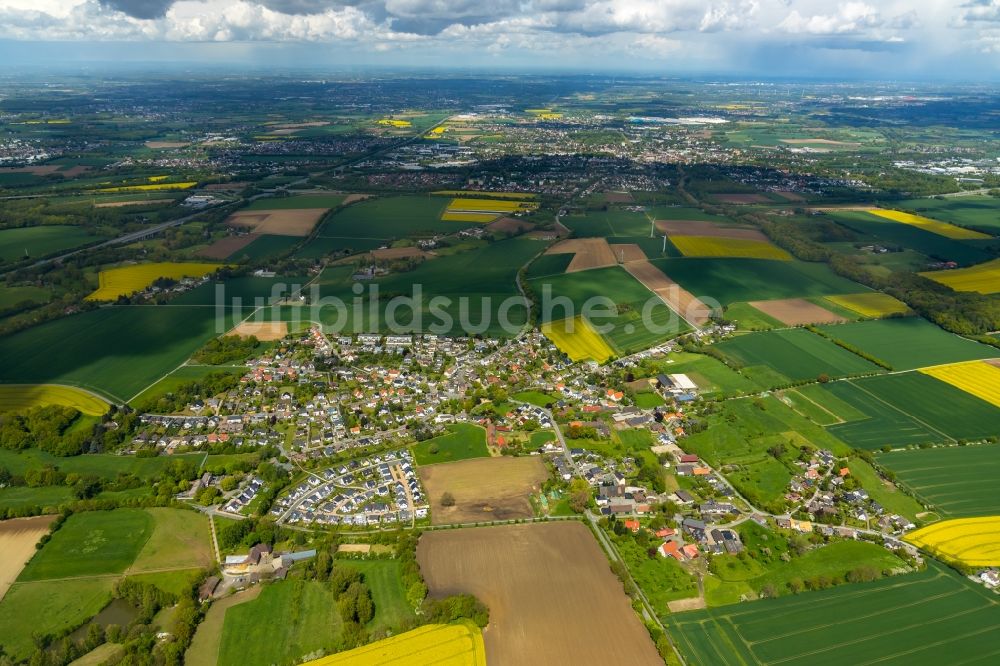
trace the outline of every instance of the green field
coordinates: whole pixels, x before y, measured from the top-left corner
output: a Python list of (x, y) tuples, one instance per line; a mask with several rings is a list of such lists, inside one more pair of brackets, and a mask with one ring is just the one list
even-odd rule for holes
[(46, 225), (42, 226), (0, 230), (0, 264), (17, 261), (27, 257), (36, 259), (61, 251), (68, 250), (103, 239), (80, 227), (65, 225)]
[[(462, 423), (447, 425), (448, 433), (415, 444), (411, 447), (416, 465), (427, 465), (436, 463), (449, 462), (479, 457), (488, 457), (489, 453), (486, 441), (486, 431), (478, 425)], [(436, 447), (437, 453), (430, 451)]]
[(698, 220), (711, 221), (726, 224), (732, 224), (732, 222), (727, 218), (707, 213), (698, 208), (689, 206), (679, 205), (675, 206), (665, 205), (660, 205), (649, 208), (648, 212), (655, 220)]
[(964, 266), (984, 262), (993, 257), (978, 247), (975, 242), (954, 240), (911, 225), (892, 221), (861, 211), (842, 211), (830, 215), (837, 222), (863, 235), (891, 246), (900, 246), (914, 250), (929, 257), (944, 261), (954, 261)]
[(47, 507), (56, 507), (74, 499), (72, 489), (66, 486), (45, 486), (37, 487), (15, 486), (0, 488), (0, 510), (9, 509), (17, 509), (30, 506)]
[(909, 317), (822, 326), (818, 327), (832, 338), (845, 342), (891, 365), (894, 370), (906, 370), (970, 360), (991, 358), (1000, 356), (1000, 351), (993, 347), (981, 344), (944, 331), (926, 320), (916, 317)]
[(323, 237), (373, 239), (389, 239), (454, 233), (475, 224), (451, 221), (442, 221), (440, 218), (450, 200), (442, 197), (394, 196), (364, 200), (340, 210), (326, 220), (319, 229), (318, 236)]
[(245, 258), (251, 260), (261, 260), (282, 255), (301, 243), (303, 239), (295, 236), (275, 235), (266, 234), (254, 239), (251, 243), (235, 252), (226, 259), (230, 261), (241, 261)]
[(306, 194), (286, 197), (267, 197), (258, 199), (243, 209), (248, 211), (263, 210), (310, 209), (325, 208), (333, 208), (339, 206), (346, 197), (338, 194)]
[(516, 400), (529, 403), (543, 408), (547, 405), (558, 401), (558, 398), (542, 392), (533, 390), (519, 392), (510, 397)]
[(1000, 650), (1000, 635), (995, 630), (1000, 621), (1000, 609), (991, 593), (931, 560), (926, 571), (863, 584), (853, 584), (822, 591), (716, 609), (675, 614), (667, 618), (667, 628), (690, 663), (720, 666), (745, 666), (753, 664), (808, 664), (816, 666), (851, 664), (992, 664)]
[(112, 306), (93, 310), (48, 322), (0, 339), (0, 367), (4, 368), (3, 381), (17, 383), (61, 383), (80, 386), (124, 402), (175, 368), (210, 338), (220, 333), (215, 326), (215, 309), (203, 307)]
[[(544, 322), (575, 316), (581, 313), (585, 304), (590, 301), (599, 308), (595, 312), (603, 314), (608, 304), (611, 311), (611, 317), (595, 316), (591, 322), (595, 325), (606, 323), (618, 317), (613, 304), (629, 304), (634, 307), (637, 303), (640, 313), (642, 304), (656, 298), (648, 289), (620, 266), (606, 267), (530, 280), (531, 286), (543, 303), (540, 320)], [(551, 307), (545, 307), (547, 289), (550, 293)], [(569, 300), (564, 306), (562, 297)]]
[(119, 509), (106, 512), (91, 512), (75, 514), (56, 532), (42, 550), (35, 555), (21, 573), (18, 580), (24, 582), (73, 577), (79, 577), (122, 572), (134, 562), (140, 551), (153, 532), (155, 520), (148, 512), (137, 509)]
[(0, 602), (0, 643), (8, 655), (16, 659), (26, 659), (35, 649), (33, 635), (58, 634), (81, 625), (100, 611), (112, 598), (113, 578), (83, 578), (83, 579), (18, 583), (14, 584)]
[(833, 273), (825, 264), (794, 261), (778, 261), (751, 259), (678, 258), (655, 260), (651, 262), (695, 296), (713, 299), (724, 305), (740, 302), (829, 295), (864, 291), (864, 287)]
[(318, 650), (328, 652), (333, 650), (339, 636), (341, 622), (333, 590), (324, 583), (289, 580), (265, 586), (257, 598), (226, 610), (218, 661), (219, 666), (269, 666), (273, 664), (298, 663), (303, 657)]
[(310, 259), (317, 259), (336, 252), (358, 253), (375, 249), (387, 243), (382, 239), (372, 238), (328, 237), (317, 237), (312, 239), (295, 253), (295, 258)]
[(714, 347), (746, 368), (759, 365), (766, 365), (791, 380), (814, 379), (823, 374), (833, 377), (873, 373), (881, 369), (864, 359), (805, 329), (783, 329), (742, 335), (717, 343)]
[[(633, 578), (645, 595), (653, 609), (659, 616), (669, 613), (667, 605), (670, 601), (698, 596), (698, 588), (695, 578), (689, 573), (672, 557), (663, 558), (658, 553), (654, 558), (649, 557), (646, 551), (638, 545), (631, 534), (613, 539)], [(659, 544), (653, 543), (653, 548)]]
[(951, 385), (919, 372), (906, 373), (867, 378), (853, 381), (857, 387), (871, 395), (873, 401), (880, 401), (888, 404), (934, 430), (957, 440), (972, 440), (1000, 434), (1000, 408)]
[[(333, 267), (324, 271), (319, 281), (321, 298), (335, 298), (345, 305), (342, 309), (333, 305), (320, 308), (305, 308), (301, 314), (339, 331), (360, 332), (371, 330), (390, 330), (389, 314), (396, 296), (410, 299), (419, 296), (420, 303), (411, 309), (405, 300), (392, 316), (403, 330), (418, 330), (447, 335), (461, 335), (479, 332), (485, 335), (508, 336), (526, 323), (526, 309), (516, 286), (517, 271), (545, 246), (530, 239), (514, 238), (491, 243), (426, 261), (411, 271), (392, 274), (366, 285), (361, 297), (353, 292), (350, 267)], [(376, 283), (378, 287), (377, 321), (372, 319), (370, 290)], [(354, 298), (360, 298), (363, 306), (360, 318), (355, 318)], [(501, 324), (500, 314), (506, 315), (512, 331)], [(414, 310), (420, 318), (415, 321), (412, 317)]]
[(738, 326), (739, 330), (767, 330), (773, 328), (785, 328), (786, 325), (770, 316), (763, 313), (747, 303), (737, 303), (728, 304), (725, 308), (724, 317), (727, 321), (736, 322)]
[(169, 508), (151, 508), (146, 510), (154, 520), (154, 529), (130, 568), (130, 572), (140, 573), (165, 569), (194, 569), (211, 565), (214, 560), (210, 539), (210, 530), (207, 516), (199, 512)]
[(575, 255), (571, 253), (559, 253), (557, 254), (543, 254), (534, 259), (531, 264), (527, 267), (525, 274), (528, 279), (532, 279), (537, 278), (563, 274)]
[(574, 231), (576, 237), (640, 237), (649, 235), (651, 227), (651, 221), (644, 213), (630, 211), (618, 208), (610, 208), (602, 211), (588, 211), (583, 215), (572, 215), (561, 218), (561, 223)]
[(1000, 228), (1000, 199), (989, 196), (963, 196), (944, 199), (927, 198), (905, 200), (891, 203), (893, 207), (927, 217), (962, 226), (980, 229), (989, 233), (996, 233)]
[(221, 372), (235, 374), (242, 374), (245, 370), (245, 366), (182, 365), (168, 375), (164, 377), (133, 398), (129, 404), (135, 406), (146, 404), (150, 401), (161, 397), (174, 391), (181, 386), (202, 379), (208, 375)]
[[(161, 474), (164, 468), (180, 460), (190, 461), (196, 466), (200, 465), (206, 454), (196, 453), (144, 458), (127, 455), (122, 456), (110, 454), (90, 454), (68, 457), (57, 457), (45, 452), (32, 448), (17, 452), (0, 448), (0, 465), (16, 475), (22, 475), (29, 469), (51, 466), (63, 472), (84, 475), (94, 474), (103, 478), (112, 479), (121, 473), (133, 474), (142, 479), (150, 479)], [(212, 461), (216, 456), (209, 456), (207, 460)]]
[(217, 295), (221, 295), (225, 304), (229, 307), (236, 307), (235, 299), (239, 299), (239, 306), (244, 308), (244, 316), (249, 315), (252, 308), (259, 305), (267, 305), (288, 297), (293, 293), (304, 288), (311, 278), (306, 276), (283, 276), (271, 278), (244, 276), (219, 281), (215, 279), (182, 294), (171, 301), (172, 305), (208, 305), (215, 306), (217, 302)]
[(898, 482), (902, 483), (924, 502), (933, 505), (934, 510), (943, 516), (952, 518), (1000, 514), (1000, 495), (996, 491), (996, 480), (1000, 471), (1000, 445), (980, 445), (976, 446), (944, 447), (898, 451), (877, 455), (878, 463), (896, 473)]
[[(945, 442), (949, 438), (920, 422), (908, 413), (901, 411), (862, 388), (852, 380), (833, 382), (822, 387), (824, 391), (829, 393), (841, 403), (846, 403), (853, 411), (866, 415), (861, 419), (853, 418), (844, 423), (831, 426), (827, 429), (830, 433), (853, 447), (869, 450), (875, 450), (885, 446), (898, 447), (931, 443)], [(820, 404), (825, 404), (821, 399)]]

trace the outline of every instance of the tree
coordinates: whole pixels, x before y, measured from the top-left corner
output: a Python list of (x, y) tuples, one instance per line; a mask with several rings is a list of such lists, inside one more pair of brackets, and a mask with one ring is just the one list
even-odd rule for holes
[(456, 501), (453, 495), (449, 491), (442, 494), (441, 503), (442, 507), (451, 507), (455, 505)]
[(575, 479), (570, 483), (569, 494), (569, 504), (573, 511), (579, 513), (583, 513), (590, 501), (591, 497), (591, 489), (589, 484), (583, 479)]

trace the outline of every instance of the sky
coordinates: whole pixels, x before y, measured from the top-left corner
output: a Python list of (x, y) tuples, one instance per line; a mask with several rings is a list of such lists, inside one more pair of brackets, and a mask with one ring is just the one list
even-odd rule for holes
[(838, 2), (829, 0), (0, 0), (0, 60), (16, 65), (98, 62), (215, 63), (262, 68), (312, 65), (319, 67), (383, 66), (558, 71), (635, 71), (671, 74), (728, 74), (766, 76), (840, 76), (904, 79), (1000, 80), (1000, 0), (877, 0)]

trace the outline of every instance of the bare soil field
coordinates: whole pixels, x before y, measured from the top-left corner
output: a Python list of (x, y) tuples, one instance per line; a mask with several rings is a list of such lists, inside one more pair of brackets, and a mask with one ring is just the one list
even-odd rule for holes
[(222, 260), (232, 255), (239, 250), (247, 246), (260, 236), (252, 233), (238, 236), (231, 236), (217, 240), (207, 247), (199, 251), (197, 254), (202, 257)]
[(55, 519), (56, 515), (45, 515), (28, 518), (11, 519), (0, 522), (0, 551), (7, 563), (0, 570), (0, 600), (4, 596), (11, 585), (16, 579), (25, 565), (36, 552), (35, 546), (44, 534), (48, 532), (50, 523)]
[(613, 254), (619, 262), (624, 263), (635, 261), (645, 261), (649, 259), (638, 244), (610, 244)]
[(677, 235), (707, 237), (754, 240), (769, 242), (768, 238), (759, 230), (747, 227), (723, 226), (710, 221), (688, 220), (656, 220), (656, 227), (660, 232), (669, 235)]
[(378, 249), (374, 250), (370, 253), (373, 259), (380, 260), (389, 260), (409, 258), (419, 258), (426, 257), (427, 253), (416, 247), (400, 247), (398, 248), (392, 248)]
[(996, 367), (1000, 367), (1000, 359), (989, 359), (985, 362)]
[[(539, 490), (540, 485), (549, 475), (539, 456), (480, 458), (418, 467), (418, 473), (430, 500), (433, 525), (524, 518), (534, 516), (528, 497)], [(446, 491), (455, 498), (455, 506), (442, 507), (441, 500)]]
[(359, 201), (365, 200), (371, 196), (367, 194), (353, 193), (346, 196), (341, 205), (343, 206)]
[(609, 192), (604, 192), (604, 198), (607, 203), (634, 203), (634, 199), (630, 192)]
[(756, 193), (732, 193), (730, 194), (714, 194), (713, 198), (723, 203), (737, 204), (768, 203), (770, 200), (764, 195)]
[(705, 324), (710, 318), (711, 310), (696, 297), (667, 276), (658, 268), (647, 261), (635, 261), (624, 264), (624, 268), (633, 276), (668, 305), (672, 309), (690, 322), (698, 326)]
[(558, 522), (426, 532), (420, 539), (416, 555), (431, 594), (437, 597), (460, 593), (472, 593), (490, 607), (490, 623), (483, 632), (488, 664), (546, 665), (663, 664), (647, 634), (591, 532), (579, 521)]
[(849, 320), (822, 307), (801, 298), (793, 298), (765, 301), (755, 301), (748, 303), (753, 307), (785, 324), (792, 326), (804, 324), (825, 323), (842, 323)]
[(605, 238), (584, 238), (582, 239), (569, 239), (557, 243), (547, 250), (545, 254), (560, 254), (571, 253), (575, 255), (568, 266), (565, 272), (570, 273), (595, 268), (617, 265), (617, 260)]
[(226, 335), (248, 337), (253, 336), (262, 341), (268, 341), (279, 340), (285, 337), (288, 333), (288, 322), (242, 322), (229, 331)]
[(259, 210), (233, 213), (227, 220), (227, 224), (235, 226), (245, 227), (258, 234), (264, 234), (294, 236), (307, 236), (327, 211), (326, 208), (304, 209)]
[(491, 232), (504, 233), (519, 233), (533, 229), (535, 226), (534, 224), (526, 221), (508, 217), (502, 217), (486, 225), (486, 229)]
[(284, 123), (273, 126), (279, 129), (299, 129), (315, 127), (320, 127), (329, 125), (329, 121), (308, 121), (306, 122), (288, 123)]
[(40, 176), (48, 175), (56, 172), (61, 167), (58, 165), (33, 165), (35, 166), (13, 167), (0, 167), (0, 173), (29, 173), (33, 175)]
[(707, 607), (704, 597), (693, 597), (695, 598), (684, 599), (668, 602), (668, 608), (671, 613), (702, 609)]
[(191, 144), (189, 142), (167, 141), (146, 141), (145, 144), (147, 148), (154, 149), (163, 149), (182, 148)]

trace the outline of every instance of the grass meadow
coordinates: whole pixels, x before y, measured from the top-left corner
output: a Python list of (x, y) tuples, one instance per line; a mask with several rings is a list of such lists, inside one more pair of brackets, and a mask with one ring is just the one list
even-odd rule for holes
[[(473, 424), (457, 423), (447, 426), (448, 433), (414, 444), (411, 448), (416, 464), (424, 465), (461, 460), (472, 458), (489, 456), (486, 440), (486, 432), (482, 427)], [(431, 452), (435, 447), (438, 452)]]

